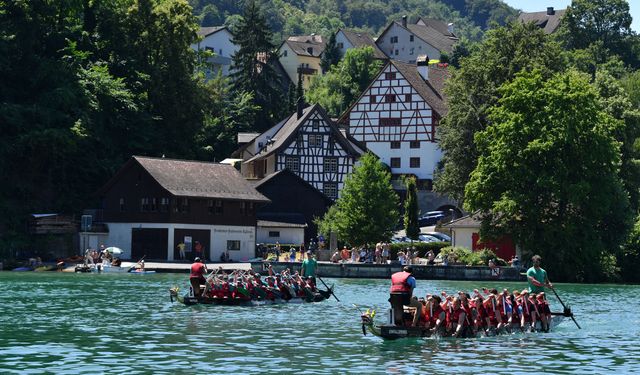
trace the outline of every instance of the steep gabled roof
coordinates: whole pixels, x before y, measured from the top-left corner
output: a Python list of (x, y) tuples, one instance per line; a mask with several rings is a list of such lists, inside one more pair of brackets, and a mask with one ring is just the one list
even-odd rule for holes
[(227, 26), (215, 26), (211, 27), (200, 27), (196, 34), (199, 36), (206, 37), (224, 29), (227, 29), (227, 31), (229, 31)]
[(311, 190), (324, 200), (326, 204), (330, 205), (334, 202), (323, 193), (315, 187), (298, 175), (286, 168), (270, 174), (259, 180), (252, 180), (250, 181), (256, 189), (266, 185), (270, 182), (276, 180), (281, 177), (288, 176), (294, 179), (299, 181), (300, 184)]
[(273, 144), (267, 147), (248, 160), (243, 163), (247, 163), (264, 158), (275, 153), (291, 144), (295, 138), (297, 129), (303, 124), (312, 113), (318, 112), (331, 129), (336, 141), (350, 154), (355, 155), (361, 155), (348, 140), (344, 137), (335, 124), (329, 117), (320, 105), (315, 104), (304, 109), (301, 117), (297, 119), (297, 113), (291, 114), (272, 138)]
[(443, 91), (445, 82), (449, 75), (447, 68), (440, 68), (433, 65), (429, 65), (429, 79), (425, 81), (420, 74), (414, 64), (409, 64), (399, 61), (391, 60), (389, 64), (393, 64), (396, 68), (426, 102), (443, 118), (448, 112), (448, 107), (445, 102), (444, 92)]
[(459, 218), (442, 225), (442, 227), (449, 228), (481, 228), (481, 220), (478, 212), (475, 213)]
[[(297, 55), (303, 56), (320, 57), (326, 46), (326, 41), (319, 35), (306, 35), (304, 36), (290, 36), (282, 43), (286, 43)], [(308, 53), (308, 48), (312, 48), (312, 53)]]
[(138, 164), (163, 188), (173, 195), (183, 197), (195, 197), (232, 200), (241, 200), (259, 202), (270, 202), (267, 198), (261, 194), (248, 182), (242, 176), (233, 166), (222, 164), (206, 162), (147, 157), (133, 156), (121, 169), (100, 191), (104, 193), (117, 181), (120, 174), (134, 163)]
[(442, 34), (448, 36), (453, 37), (457, 37), (455, 34), (449, 31), (449, 28), (447, 23), (441, 20), (431, 18), (421, 17), (416, 21), (416, 25), (421, 23), (432, 28), (433, 28)]
[(527, 13), (523, 12), (518, 16), (518, 20), (524, 23), (534, 22), (538, 27), (543, 29), (546, 34), (550, 34), (556, 31), (560, 24), (562, 18), (566, 12), (566, 9), (554, 10), (552, 8), (548, 11), (533, 12)]
[(374, 51), (374, 57), (378, 59), (386, 59), (388, 58), (375, 42), (375, 41), (369, 34), (346, 29), (339, 29), (338, 32), (342, 32), (347, 40), (356, 48), (368, 46), (372, 47)]
[(430, 26), (427, 26), (412, 24), (407, 25), (407, 29), (420, 39), (424, 41), (442, 52), (450, 54), (452, 53), (454, 44), (458, 42), (458, 38), (444, 34)]

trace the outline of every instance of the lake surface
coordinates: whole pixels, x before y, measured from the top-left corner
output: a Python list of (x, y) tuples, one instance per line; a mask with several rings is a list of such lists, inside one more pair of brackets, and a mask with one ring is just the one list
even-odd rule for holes
[[(273, 373), (333, 374), (350, 373), (370, 374), (387, 373), (563, 373), (597, 374), (608, 373), (640, 373), (640, 286), (608, 285), (556, 285), (564, 302), (570, 304), (583, 330), (578, 330), (569, 318), (552, 332), (473, 339), (410, 339), (387, 341), (361, 333), (359, 313), (352, 304), (374, 308), (380, 312), (377, 319), (382, 320), (388, 305), (388, 281), (380, 280), (324, 279), (330, 284), (335, 284), (340, 303), (332, 299), (321, 303), (256, 307), (188, 306), (169, 302), (168, 289), (173, 286), (187, 287), (187, 274), (157, 274), (153, 275), (109, 274), (29, 273), (0, 272), (0, 374), (87, 374), (110, 373), (134, 374), (155, 373), (211, 374), (232, 373), (242, 374)], [(523, 289), (524, 283), (479, 283), (418, 280), (418, 293), (465, 290), (483, 286)], [(551, 296), (553, 310), (561, 310), (559, 303)]]

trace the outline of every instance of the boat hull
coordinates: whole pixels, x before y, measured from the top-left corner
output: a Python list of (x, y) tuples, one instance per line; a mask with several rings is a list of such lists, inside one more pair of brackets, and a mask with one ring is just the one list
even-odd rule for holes
[(320, 302), (328, 299), (331, 295), (331, 290), (319, 290), (317, 294), (309, 298), (295, 297), (288, 299), (277, 298), (273, 299), (257, 299), (235, 298), (221, 298), (199, 297), (190, 296), (189, 294), (182, 296), (178, 295), (177, 290), (171, 288), (170, 293), (171, 300), (176, 300), (186, 305), (195, 305), (199, 304), (212, 305), (235, 306), (258, 306), (284, 304), (298, 304), (312, 302)]

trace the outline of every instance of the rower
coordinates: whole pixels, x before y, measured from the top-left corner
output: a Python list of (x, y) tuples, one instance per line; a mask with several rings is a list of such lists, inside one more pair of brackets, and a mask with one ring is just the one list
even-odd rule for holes
[(201, 288), (200, 286), (206, 282), (204, 275), (208, 272), (206, 266), (199, 257), (196, 257), (193, 264), (191, 266), (190, 282), (194, 297), (200, 297), (201, 293)]

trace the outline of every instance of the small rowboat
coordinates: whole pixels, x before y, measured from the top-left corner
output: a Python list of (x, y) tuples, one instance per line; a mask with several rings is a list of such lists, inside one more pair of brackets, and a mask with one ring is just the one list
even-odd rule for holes
[(332, 289), (324, 290), (319, 290), (315, 293), (310, 293), (304, 297), (293, 297), (289, 299), (277, 298), (272, 299), (264, 298), (235, 298), (201, 297), (197, 297), (193, 296), (188, 293), (184, 295), (179, 295), (179, 289), (177, 287), (169, 289), (171, 302), (175, 300), (186, 305), (207, 304), (231, 306), (255, 306), (281, 304), (296, 304), (303, 303), (320, 302), (329, 298), (332, 293)]
[[(399, 326), (388, 323), (379, 325), (374, 323), (375, 312), (367, 311), (361, 314), (362, 329), (364, 336), (367, 332), (387, 340), (391, 340), (414, 337), (428, 337), (435, 336), (432, 331), (425, 327)], [(552, 312), (549, 327), (550, 330), (557, 326), (567, 317), (572, 317), (573, 313), (568, 308), (563, 312)], [(476, 337), (482, 337), (480, 333), (473, 335), (470, 329), (464, 336), (465, 338)], [(536, 330), (541, 331), (540, 322), (537, 322)], [(521, 332), (518, 328), (515, 332)]]

